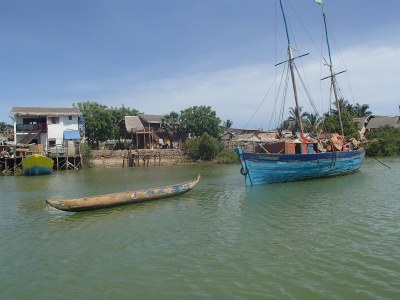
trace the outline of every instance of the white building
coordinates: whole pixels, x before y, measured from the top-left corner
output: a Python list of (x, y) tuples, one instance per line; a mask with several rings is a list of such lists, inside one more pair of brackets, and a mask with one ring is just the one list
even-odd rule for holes
[(31, 107), (13, 107), (11, 111), (14, 121), (14, 140), (16, 144), (32, 144), (43, 145), (43, 150), (47, 151), (52, 148), (61, 145), (66, 145), (68, 140), (80, 140), (80, 131), (82, 127), (80, 123), (81, 117), (81, 111), (77, 108), (53, 108)]

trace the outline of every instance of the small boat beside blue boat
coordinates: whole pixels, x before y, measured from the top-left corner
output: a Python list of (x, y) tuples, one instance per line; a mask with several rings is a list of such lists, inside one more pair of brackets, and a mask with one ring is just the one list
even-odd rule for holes
[(54, 161), (50, 158), (43, 155), (37, 154), (33, 154), (26, 157), (22, 160), (22, 163), (24, 175), (32, 176), (49, 174), (52, 173), (53, 169)]

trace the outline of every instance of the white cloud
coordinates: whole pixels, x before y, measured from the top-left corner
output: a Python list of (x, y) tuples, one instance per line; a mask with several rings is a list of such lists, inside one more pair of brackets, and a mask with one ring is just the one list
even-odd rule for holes
[[(76, 102), (88, 100), (95, 101), (110, 106), (117, 106), (124, 105), (138, 110), (148, 114), (164, 114), (174, 111), (179, 111), (193, 106), (207, 105), (217, 112), (222, 121), (229, 119), (234, 122), (234, 127), (268, 128), (274, 104), (274, 87), (270, 92), (267, 99), (263, 101), (265, 95), (273, 83), (275, 70), (271, 62), (270, 66), (265, 64), (236, 67), (229, 69), (207, 72), (200, 72), (193, 74), (140, 82), (138, 74), (130, 74), (124, 78), (111, 78), (104, 82), (84, 83), (63, 89), (63, 96), (54, 101), (53, 97), (46, 105), (45, 100), (39, 104), (45, 106), (69, 106)], [(400, 103), (397, 88), (399, 84), (398, 78), (400, 47), (373, 47), (363, 46), (358, 48), (346, 49), (342, 54), (341, 58), (348, 64), (344, 67), (337, 66), (336, 71), (348, 69), (347, 73), (338, 76), (345, 95), (351, 104), (369, 104), (373, 113), (383, 115), (399, 115), (398, 107)], [(319, 79), (327, 75), (328, 70), (320, 66), (316, 61), (305, 66), (311, 93), (318, 107), (328, 108), (327, 102), (322, 106), (320, 98), (328, 99), (329, 93), (325, 90), (321, 93)], [(33, 106), (26, 103), (19, 103), (15, 106)], [(311, 112), (309, 105), (303, 104), (305, 110)], [(9, 108), (1, 114), (7, 117)], [(347, 75), (351, 84), (351, 90), (347, 83)], [(286, 104), (286, 110), (294, 105)], [(271, 127), (276, 125), (277, 121), (273, 120)], [(327, 80), (322, 83), (322, 87), (328, 84)]]
[[(271, 112), (274, 105), (273, 89), (269, 95), (268, 99), (260, 106), (266, 93), (273, 81), (274, 68), (266, 65), (254, 65), (204, 73), (199, 73), (187, 76), (149, 81), (134, 85), (129, 89), (125, 89), (119, 94), (113, 96), (114, 106), (123, 104), (127, 106), (136, 108), (148, 114), (164, 114), (174, 111), (178, 111), (192, 106), (207, 105), (211, 106), (222, 120), (230, 119), (234, 122), (234, 126), (240, 127), (246, 125), (250, 127), (268, 127), (269, 122), (265, 116)], [(397, 89), (398, 81), (397, 77), (400, 64), (396, 58), (400, 56), (400, 47), (387, 47), (375, 48), (361, 47), (346, 50), (342, 55), (343, 61), (347, 62), (348, 73), (339, 76), (339, 81), (344, 83), (342, 89), (346, 98), (351, 103), (369, 104), (374, 114), (391, 115), (398, 114), (399, 99)], [(309, 72), (308, 83), (312, 83), (310, 89), (317, 107), (321, 107), (319, 98), (329, 98), (329, 92), (321, 93), (319, 79), (327, 75), (328, 69), (322, 69), (318, 63), (312, 63), (306, 66), (305, 72)], [(248, 122), (259, 106), (260, 110), (256, 114), (252, 122)], [(310, 111), (310, 107), (304, 104), (305, 110)], [(321, 84), (324, 88), (328, 81)], [(349, 76), (351, 85), (347, 84)], [(326, 102), (323, 107), (329, 107)], [(287, 107), (294, 106), (287, 103)]]

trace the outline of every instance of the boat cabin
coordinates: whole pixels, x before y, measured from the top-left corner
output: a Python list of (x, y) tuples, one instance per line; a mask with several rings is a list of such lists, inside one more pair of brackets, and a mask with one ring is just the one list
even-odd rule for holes
[(270, 142), (262, 145), (258, 144), (256, 147), (255, 152), (262, 152), (272, 154), (313, 154), (318, 152), (318, 142), (316, 141), (305, 142), (301, 142), (282, 140), (274, 142)]

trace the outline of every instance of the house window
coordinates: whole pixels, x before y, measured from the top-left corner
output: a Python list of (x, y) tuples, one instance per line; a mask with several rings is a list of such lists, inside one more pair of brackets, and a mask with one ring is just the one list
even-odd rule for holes
[(72, 120), (72, 116), (69, 116), (68, 119), (71, 120)]
[(56, 140), (49, 140), (49, 147), (55, 147), (56, 145)]
[(50, 117), (50, 124), (59, 124), (59, 117)]

